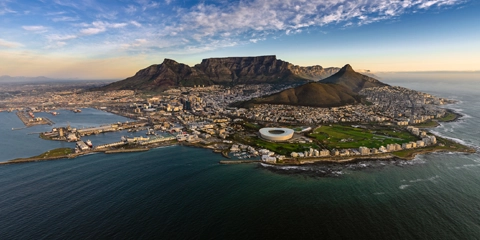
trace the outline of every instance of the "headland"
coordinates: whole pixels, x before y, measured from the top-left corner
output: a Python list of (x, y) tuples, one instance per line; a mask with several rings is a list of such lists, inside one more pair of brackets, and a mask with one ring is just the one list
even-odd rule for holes
[[(305, 164), (315, 162), (346, 162), (361, 159), (389, 159), (393, 158), (412, 159), (415, 155), (441, 151), (471, 153), (475, 150), (435, 135), (427, 129), (442, 122), (455, 121), (460, 115), (444, 107), (456, 101), (401, 87), (389, 85), (357, 72), (349, 64), (337, 69), (328, 76), (318, 68), (318, 79), (299, 77), (305, 69), (300, 70), (271, 56), (248, 58), (208, 59), (192, 70), (205, 77), (202, 81), (184, 72), (176, 72), (182, 65), (172, 60), (166, 60), (162, 63), (139, 71), (135, 76), (101, 88), (55, 92), (37, 92), (35, 97), (30, 92), (20, 93), (0, 102), (10, 111), (15, 111), (23, 122), (30, 121), (25, 114), (35, 111), (53, 112), (57, 109), (70, 109), (80, 116), (84, 107), (94, 108), (130, 118), (132, 121), (115, 123), (94, 127), (78, 129), (70, 126), (56, 126), (50, 131), (41, 133), (40, 138), (48, 140), (76, 142), (75, 152), (59, 156), (30, 157), (30, 161), (75, 157), (94, 152), (116, 153), (144, 151), (157, 146), (179, 144), (187, 146), (207, 148), (235, 161), (256, 160), (272, 164)], [(274, 75), (261, 71), (237, 76), (230, 81), (227, 74), (216, 80), (211, 75), (218, 68), (234, 72), (254, 66), (266, 69), (273, 64), (278, 67)], [(124, 137), (111, 143), (99, 144), (85, 141), (86, 136), (107, 133), (125, 131), (143, 134), (130, 137)], [(261, 129), (279, 129), (290, 134), (284, 136), (262, 135)], [(162, 85), (171, 77), (172, 70), (178, 81), (167, 86)], [(157, 86), (142, 85), (146, 80), (159, 79)], [(11, 162), (25, 162), (29, 159), (18, 159)], [(236, 62), (240, 65), (227, 65)]]

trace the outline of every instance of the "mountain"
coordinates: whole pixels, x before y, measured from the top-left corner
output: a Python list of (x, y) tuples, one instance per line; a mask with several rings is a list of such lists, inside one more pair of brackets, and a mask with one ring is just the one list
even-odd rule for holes
[(172, 87), (183, 86), (206, 85), (212, 85), (213, 83), (205, 73), (195, 68), (192, 68), (187, 65), (179, 63), (170, 59), (165, 59), (162, 64), (153, 65), (139, 71), (133, 76), (121, 81), (115, 82), (98, 89), (99, 90), (137, 90), (158, 91), (162, 91)]
[(32, 77), (28, 77), (20, 76), (14, 77), (7, 75), (4, 75), (0, 76), (0, 82), (42, 82), (53, 81), (57, 79), (54, 79), (42, 76)]
[(352, 67), (348, 63), (336, 73), (328, 78), (318, 81), (321, 83), (332, 83), (342, 85), (348, 88), (354, 92), (359, 92), (365, 88), (375, 87), (390, 86), (387, 84), (383, 83), (376, 79), (368, 76), (363, 75), (354, 71)]
[(232, 104), (236, 107), (251, 107), (257, 104), (279, 104), (305, 106), (324, 107), (335, 107), (358, 103), (362, 101), (361, 96), (342, 85), (336, 84), (327, 84), (315, 82), (311, 82), (294, 88), (290, 88), (280, 92), (265, 97), (257, 98), (244, 102)]
[(118, 90), (123, 89), (157, 91), (162, 91), (174, 87), (185, 86), (222, 84), (225, 85), (266, 83), (304, 82), (315, 81), (329, 76), (338, 71), (338, 68), (323, 68), (320, 66), (302, 67), (277, 59), (275, 55), (268, 56), (246, 57), (211, 58), (203, 59), (201, 63), (192, 67), (175, 61), (170, 59), (165, 59), (162, 64), (153, 65), (139, 71), (133, 76), (121, 81), (113, 83), (97, 90)]
[(340, 70), (340, 68), (334, 67), (324, 68), (321, 66), (317, 65), (313, 66), (303, 67), (295, 65), (292, 65), (289, 67), (293, 74), (294, 74), (303, 78), (315, 81), (320, 81), (318, 80), (324, 79), (336, 73)]

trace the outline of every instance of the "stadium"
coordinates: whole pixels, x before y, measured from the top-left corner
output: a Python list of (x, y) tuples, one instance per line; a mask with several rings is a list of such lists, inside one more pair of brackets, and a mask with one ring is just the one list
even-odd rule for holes
[(263, 128), (259, 130), (260, 136), (264, 139), (272, 141), (284, 141), (288, 140), (292, 138), (294, 133), (294, 130), (287, 128)]

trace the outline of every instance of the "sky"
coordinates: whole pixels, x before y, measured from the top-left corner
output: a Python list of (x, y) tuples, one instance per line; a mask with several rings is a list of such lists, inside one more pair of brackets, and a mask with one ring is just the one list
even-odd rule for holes
[(355, 69), (368, 69), (374, 72), (459, 71), (480, 71), (480, 1), (476, 0), (242, 0), (206, 0), (202, 1), (182, 0), (116, 0), (0, 0), (0, 75), (21, 76), (45, 76), (54, 78), (121, 79), (134, 75), (137, 71), (153, 64), (161, 64), (166, 57), (193, 66), (205, 58), (239, 56), (275, 55), (280, 59), (301, 66), (320, 65), (324, 67), (340, 67), (348, 63)]

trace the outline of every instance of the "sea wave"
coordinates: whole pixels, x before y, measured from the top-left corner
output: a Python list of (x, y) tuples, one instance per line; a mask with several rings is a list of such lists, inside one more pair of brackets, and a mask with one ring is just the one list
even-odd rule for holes
[(406, 189), (406, 188), (412, 186), (410, 185), (402, 185), (398, 187), (400, 188), (399, 189), (403, 190)]
[(314, 177), (338, 177), (345, 174), (342, 167), (337, 166), (330, 166), (326, 165), (322, 166), (318, 165), (298, 166), (285, 166), (273, 165), (262, 163), (259, 165), (265, 169), (278, 173), (283, 174), (296, 174), (309, 176)]
[(437, 182), (436, 179), (441, 178), (438, 175), (428, 178), (423, 179), (421, 178), (413, 180), (410, 180), (407, 182), (412, 183), (422, 182), (429, 181), (435, 183)]
[(378, 169), (386, 167), (390, 167), (394, 166), (401, 167), (427, 163), (423, 158), (417, 156), (412, 160), (401, 160), (397, 159), (389, 160), (381, 160), (363, 161), (352, 163), (343, 164), (341, 163), (326, 163), (315, 164), (288, 166), (265, 164), (267, 163), (260, 163), (259, 166), (270, 171), (282, 174), (299, 174), (312, 176), (319, 177), (336, 177), (347, 174), (351, 171), (360, 171), (370, 169)]
[(464, 169), (475, 168), (480, 167), (480, 164), (465, 164), (465, 165), (454, 167), (454, 169)]

